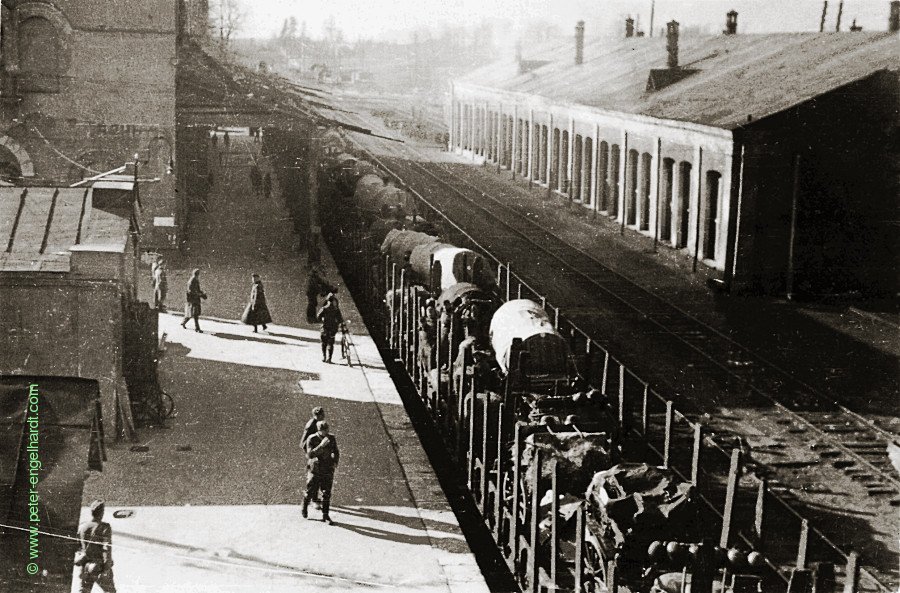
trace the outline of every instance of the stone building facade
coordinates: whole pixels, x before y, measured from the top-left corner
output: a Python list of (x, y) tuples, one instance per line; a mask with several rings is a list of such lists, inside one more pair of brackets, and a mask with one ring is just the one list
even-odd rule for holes
[(175, 126), (176, 4), (168, 0), (116, 3), (103, 0), (31, 1), (2, 0), (2, 45), (0, 49), (0, 99), (0, 176), (17, 185), (67, 185), (132, 162), (137, 153), (145, 248), (163, 248), (177, 244), (188, 213), (176, 190)]
[(575, 43), (538, 48), (528, 58), (499, 62), (454, 81), (451, 99), (450, 148), (480, 161), (494, 163), (577, 203), (618, 227), (638, 243), (651, 243), (729, 290), (770, 293), (862, 291), (896, 293), (894, 222), (897, 218), (900, 102), (900, 37), (897, 32), (737, 35), (735, 21), (722, 36), (679, 36), (679, 24), (672, 21), (665, 38), (601, 39), (585, 45), (583, 23), (576, 28)]

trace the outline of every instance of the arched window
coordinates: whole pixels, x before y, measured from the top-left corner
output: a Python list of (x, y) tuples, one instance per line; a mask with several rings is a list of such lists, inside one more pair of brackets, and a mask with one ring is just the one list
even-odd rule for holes
[(684, 161), (679, 164), (679, 181), (678, 204), (677, 211), (679, 215), (679, 220), (676, 247), (683, 248), (687, 246), (689, 232), (691, 191), (692, 185), (691, 181), (692, 169), (692, 164), (688, 162)]
[(719, 207), (721, 178), (721, 174), (716, 171), (707, 171), (706, 178), (703, 209), (704, 215), (703, 244), (702, 259), (715, 260), (717, 244), (719, 222), (718, 218), (720, 209)]
[(639, 206), (640, 212), (639, 226), (640, 230), (649, 230), (650, 210), (651, 178), (652, 156), (648, 153), (641, 154), (639, 186), (638, 184), (640, 202)]
[(60, 78), (64, 70), (60, 33), (54, 25), (48, 19), (38, 16), (33, 16), (25, 19), (20, 23), (18, 33), (19, 62), (22, 90), (26, 92), (60, 92)]
[(608, 212), (611, 193), (608, 177), (609, 159), (609, 144), (605, 141), (601, 141), (599, 145), (598, 152), (597, 178), (598, 182), (598, 209), (602, 212)]
[(626, 225), (636, 225), (638, 169), (638, 160), (641, 154), (636, 150), (633, 149), (628, 151), (627, 155), (626, 172), (626, 180), (625, 221)]
[(585, 205), (592, 205), (594, 201), (593, 198), (593, 181), (592, 177), (593, 173), (593, 138), (587, 136), (584, 141), (583, 160), (584, 165), (583, 169), (582, 192), (582, 198)]
[(608, 185), (610, 190), (608, 206), (608, 212), (609, 216), (614, 218), (618, 216), (619, 207), (620, 185), (619, 174), (621, 151), (619, 145), (613, 144), (610, 148), (608, 175)]
[(662, 188), (662, 194), (660, 202), (660, 237), (662, 241), (669, 243), (671, 242), (672, 227), (671, 223), (674, 192), (674, 169), (675, 161), (670, 158), (663, 159)]

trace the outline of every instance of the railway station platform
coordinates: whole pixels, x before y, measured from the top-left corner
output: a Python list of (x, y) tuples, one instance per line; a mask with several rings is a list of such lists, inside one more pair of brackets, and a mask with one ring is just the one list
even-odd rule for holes
[[(297, 240), (277, 188), (270, 200), (253, 194), (248, 184), (248, 164), (257, 157), (250, 139), (234, 136), (207, 213), (198, 216), (187, 251), (168, 265), (170, 313), (160, 315), (160, 335), (165, 334), (165, 351), (160, 364), (160, 384), (175, 400), (177, 415), (163, 428), (141, 428), (139, 448), (125, 441), (110, 447), (103, 473), (93, 475), (85, 487), (83, 518), (90, 516), (87, 506), (95, 497), (105, 500), (112, 529), (115, 582), (119, 591), (157, 593), (342, 591), (371, 590), (478, 593), (489, 589), (378, 352), (347, 290), (339, 290), (341, 307), (353, 334), (353, 367), (346, 366), (337, 347), (332, 364), (322, 363), (318, 327), (305, 322), (306, 254), (296, 250)], [(332, 526), (321, 521), (321, 512), (311, 505), (309, 520), (301, 517), (306, 460), (299, 441), (313, 406), (323, 406), (341, 450), (332, 499)], [(259, 334), (237, 321), (248, 298), (252, 272), (260, 273), (275, 322)], [(203, 333), (180, 327), (184, 288), (191, 268), (201, 268), (201, 286), (208, 296), (200, 322)], [(333, 260), (323, 245), (323, 266), (328, 279), (341, 285)], [(78, 591), (78, 578), (74, 575), (72, 591)]]

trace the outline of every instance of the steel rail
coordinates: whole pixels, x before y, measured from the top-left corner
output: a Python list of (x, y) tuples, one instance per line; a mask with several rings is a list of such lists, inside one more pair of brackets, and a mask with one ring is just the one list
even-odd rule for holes
[[(621, 296), (592, 279), (589, 275), (575, 267), (561, 256), (547, 249), (539, 242), (530, 237), (523, 231), (511, 225), (501, 217), (476, 201), (470, 198), (449, 182), (439, 177), (415, 161), (408, 163), (418, 168), (437, 182), (449, 188), (468, 202), (487, 214), (512, 232), (554, 259), (560, 262), (593, 285), (664, 330), (682, 342), (731, 376), (742, 380), (746, 380), (699, 348), (671, 329), (633, 305)], [(486, 255), (500, 265), (505, 265), (501, 259), (496, 256), (416, 190), (390, 166), (381, 159), (374, 155), (372, 151), (364, 148), (364, 152), (386, 172), (396, 179), (408, 191), (464, 236)], [(540, 232), (549, 235), (565, 245), (569, 249), (587, 257), (602, 268), (621, 278), (630, 285), (665, 305), (674, 309), (703, 327), (707, 327), (713, 332), (751, 354), (753, 352), (678, 308), (644, 289), (629, 279), (608, 268), (588, 254), (564, 241), (554, 234), (539, 227)], [(768, 395), (751, 385), (751, 389), (760, 396), (768, 400), (778, 409), (799, 420), (830, 443), (839, 445), (840, 450), (875, 470), (878, 474), (883, 474), (882, 470), (834, 441), (833, 437)], [(529, 225), (536, 226), (534, 222), (451, 172), (448, 172), (464, 184), (478, 191), (481, 196), (487, 198), (513, 213), (516, 217), (524, 219)], [(838, 554), (846, 558), (848, 554), (817, 529), (812, 526), (811, 531)], [(887, 591), (891, 587), (865, 567), (861, 567), (861, 573)], [(804, 518), (788, 503), (772, 492), (773, 498), (798, 519)], [(536, 295), (542, 294), (518, 277), (518, 281)], [(589, 339), (588, 334), (569, 321), (572, 327)], [(645, 381), (641, 380), (629, 370), (629, 374), (637, 378), (646, 385)], [(404, 145), (410, 152), (416, 152), (408, 145)], [(885, 432), (876, 426), (872, 426), (876, 431)], [(867, 426), (871, 425), (866, 419), (862, 418)], [(783, 374), (782, 370), (773, 365), (775, 369)], [(716, 443), (715, 448), (724, 452)], [(818, 395), (816, 391), (811, 389), (813, 395)], [(758, 360), (766, 361), (757, 355)], [(788, 378), (795, 380), (789, 373)], [(892, 477), (891, 482), (897, 482)]]

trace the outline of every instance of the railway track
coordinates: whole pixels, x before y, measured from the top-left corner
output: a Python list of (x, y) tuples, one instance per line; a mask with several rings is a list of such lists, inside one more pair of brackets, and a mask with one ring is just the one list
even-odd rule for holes
[[(379, 157), (369, 151), (372, 158), (406, 185), (425, 190), (432, 205), (451, 220), (465, 220), (489, 254), (526, 253), (537, 278), (551, 273), (568, 285), (574, 284), (585, 294), (603, 295), (605, 304), (614, 303), (617, 310), (626, 311), (658, 333), (676, 341), (692, 353), (696, 371), (717, 375), (722, 383), (748, 387), (754, 398), (760, 398), (816, 440), (818, 453), (824, 461), (864, 486), (870, 496), (891, 496), (900, 491), (900, 484), (887, 455), (887, 442), (896, 440), (896, 435), (879, 427), (863, 416), (824, 396), (769, 360), (688, 313), (676, 305), (646, 290), (565, 241), (534, 220), (470, 183), (443, 165), (423, 166), (414, 160), (417, 156), (412, 148), (383, 145), (378, 150), (392, 152), (393, 156)], [(581, 300), (573, 302), (556, 302), (565, 310), (585, 303)], [(884, 577), (872, 575), (873, 579), (889, 590)], [(473, 223), (472, 210), (484, 215), (478, 223)], [(791, 409), (798, 404), (805, 409)]]

